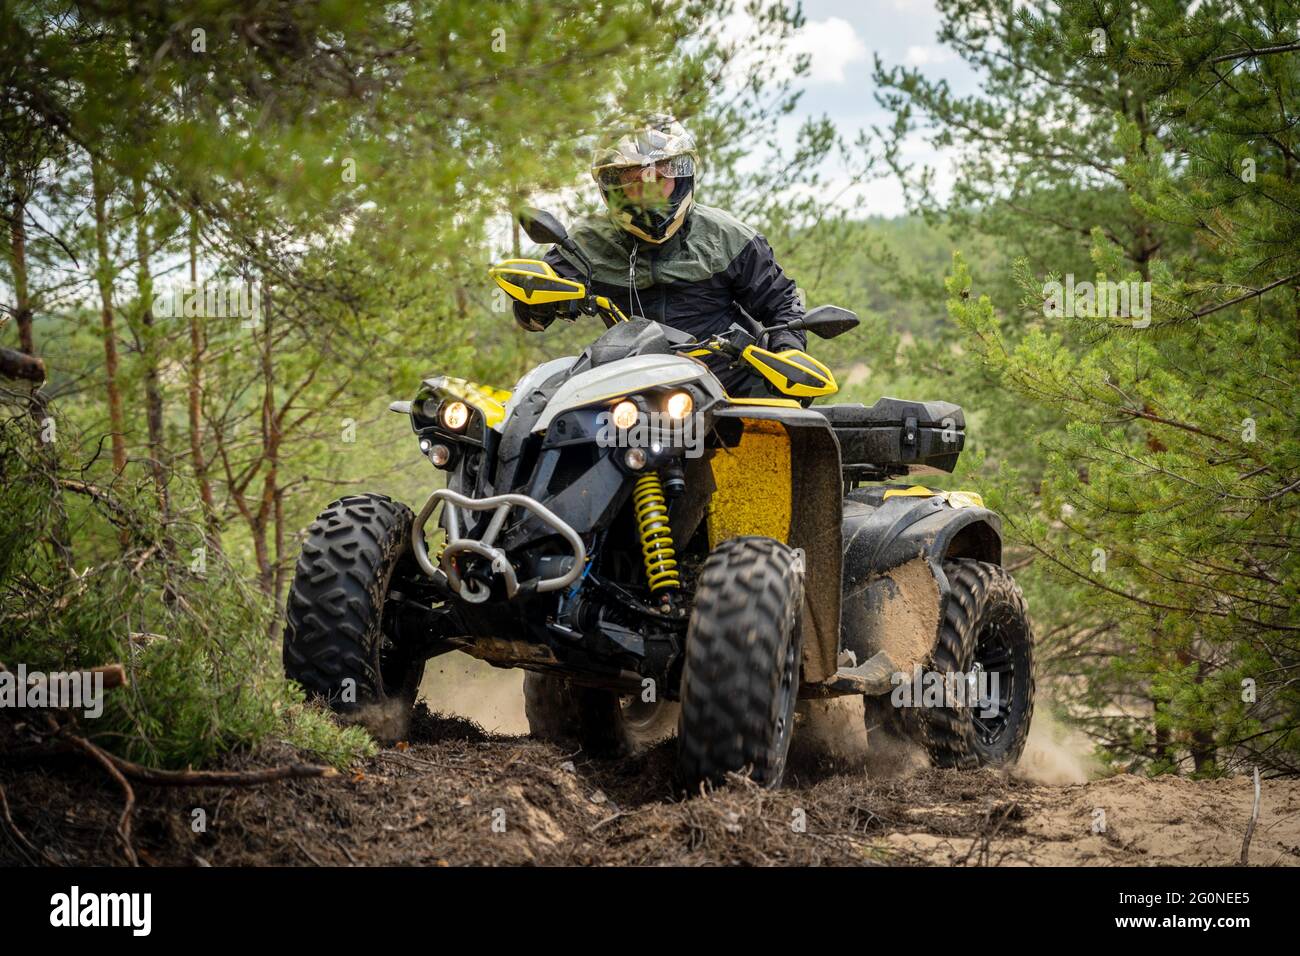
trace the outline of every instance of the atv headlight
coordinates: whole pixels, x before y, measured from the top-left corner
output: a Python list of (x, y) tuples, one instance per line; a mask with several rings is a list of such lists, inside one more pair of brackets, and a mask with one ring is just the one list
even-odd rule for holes
[(419, 417), (435, 423), (438, 419), (438, 414), (442, 403), (440, 398), (436, 396), (431, 396), (423, 399), (416, 402), (414, 406)]
[(440, 417), (443, 426), (453, 431), (461, 431), (469, 422), (469, 407), (462, 401), (452, 401), (444, 404), (441, 410)]
[(633, 402), (625, 399), (617, 403), (612, 410), (612, 421), (616, 428), (623, 429), (629, 429), (635, 425), (639, 416), (639, 410)]
[(692, 413), (694, 406), (693, 398), (689, 392), (678, 391), (670, 394), (667, 399), (665, 407), (670, 418), (680, 421)]

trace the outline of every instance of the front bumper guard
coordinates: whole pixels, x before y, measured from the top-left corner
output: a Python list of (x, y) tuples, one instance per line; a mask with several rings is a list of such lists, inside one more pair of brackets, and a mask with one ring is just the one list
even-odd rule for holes
[[(445, 488), (433, 492), (412, 525), (410, 543), (414, 556), (421, 569), (436, 581), (444, 581), (451, 591), (471, 603), (487, 602), (491, 588), (481, 581), (467, 580), (459, 574), (452, 559), (461, 554), (473, 554), (487, 559), (493, 575), (501, 575), (508, 600), (512, 599), (522, 590), (548, 592), (569, 587), (583, 572), (587, 558), (586, 548), (580, 536), (570, 525), (532, 497), (523, 494), (511, 493), (474, 499)], [(521, 585), (505, 551), (494, 545), (513, 508), (524, 508), (565, 539), (573, 550), (573, 565), (563, 575), (533, 579)], [(425, 526), (440, 504), (444, 507), (446, 539), (436, 565), (430, 557), (423, 533)], [(477, 539), (462, 536), (459, 510), (495, 511), (482, 536)]]

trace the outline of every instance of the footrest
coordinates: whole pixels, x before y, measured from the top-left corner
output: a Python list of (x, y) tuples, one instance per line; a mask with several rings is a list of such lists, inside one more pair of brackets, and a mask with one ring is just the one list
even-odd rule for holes
[(893, 685), (893, 675), (898, 672), (898, 668), (884, 651), (880, 651), (863, 663), (855, 667), (841, 667), (825, 683), (828, 688), (837, 692), (870, 695), (877, 695), (888, 692)]

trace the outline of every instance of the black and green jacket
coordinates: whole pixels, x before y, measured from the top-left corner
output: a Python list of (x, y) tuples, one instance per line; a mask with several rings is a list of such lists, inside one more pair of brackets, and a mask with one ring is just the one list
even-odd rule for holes
[[(672, 326), (698, 338), (727, 329), (733, 322), (769, 326), (804, 315), (794, 282), (782, 271), (766, 238), (723, 211), (707, 206), (695, 205), (678, 233), (659, 246), (642, 242), (616, 226), (608, 217), (599, 214), (580, 221), (571, 231), (572, 238), (593, 263), (592, 292), (609, 297), (628, 315), (638, 315)], [(557, 317), (568, 315), (568, 305), (529, 306), (514, 302), (516, 321), (529, 330), (542, 330)], [(544, 257), (562, 277), (586, 280), (582, 267), (555, 246)], [(804, 348), (807, 340), (801, 331), (784, 331), (774, 334), (766, 346), (771, 349)], [(727, 389), (739, 386), (749, 374), (717, 369)], [(740, 310), (754, 321), (747, 323)]]

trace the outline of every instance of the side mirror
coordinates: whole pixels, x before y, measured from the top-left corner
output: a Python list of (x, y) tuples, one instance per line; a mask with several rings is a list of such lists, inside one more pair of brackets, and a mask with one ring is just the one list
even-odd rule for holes
[(850, 310), (830, 305), (817, 307), (806, 314), (802, 319), (791, 323), (790, 328), (803, 328), (821, 338), (830, 339), (856, 328), (860, 323), (858, 316)]
[(518, 220), (524, 231), (533, 242), (540, 244), (563, 244), (568, 238), (567, 231), (557, 218), (548, 212), (530, 207), (526, 207), (518, 213)]

